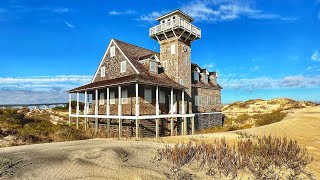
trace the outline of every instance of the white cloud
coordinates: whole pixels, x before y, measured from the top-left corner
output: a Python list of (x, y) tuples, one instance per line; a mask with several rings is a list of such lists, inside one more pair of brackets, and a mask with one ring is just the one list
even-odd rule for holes
[(320, 50), (315, 50), (311, 56), (311, 60), (316, 61), (320, 61)]
[(70, 28), (75, 28), (75, 26), (67, 21), (64, 22), (67, 27)]
[[(272, 19), (284, 21), (294, 21), (298, 19), (295, 17), (288, 17), (273, 13), (267, 13), (253, 7), (249, 1), (242, 1), (220, 0), (194, 0), (179, 8), (189, 15), (198, 21), (214, 22), (225, 21), (229, 21), (238, 19), (244, 17), (251, 19), (259, 19), (270, 20)], [(146, 15), (140, 16), (139, 20), (150, 21), (154, 21), (158, 16), (165, 14), (155, 11)], [(167, 12), (169, 11), (164, 11)]]
[(307, 76), (295, 75), (293, 76), (287, 76), (280, 78), (263, 77), (249, 78), (226, 78), (222, 76), (221, 77), (220, 81), (219, 81), (223, 88), (228, 89), (244, 89), (248, 90), (261, 89), (271, 89), (292, 88), (305, 88), (320, 87), (320, 76), (306, 77)]
[(155, 19), (168, 12), (169, 11), (164, 11), (160, 12), (156, 11), (154, 11), (150, 13), (149, 14), (140, 16), (137, 20), (150, 22), (154, 22), (155, 20)]
[(61, 75), (59, 76), (41, 76), (37, 77), (15, 78), (0, 78), (0, 104), (17, 103), (35, 103), (62, 102), (66, 102), (68, 97), (67, 93), (64, 91), (89, 83), (91, 80), (92, 76), (66, 75)]
[(111, 15), (123, 15), (134, 14), (137, 12), (132, 10), (121, 11), (111, 10), (113, 11), (109, 11), (108, 14)]
[(229, 0), (221, 1), (211, 1), (195, 0), (184, 6), (180, 9), (188, 14), (198, 20), (203, 21), (215, 22), (218, 21), (228, 21), (237, 19), (241, 17), (245, 17), (251, 19), (275, 19), (285, 21), (293, 21), (298, 18), (292, 17), (285, 17), (278, 14), (264, 12), (261, 10), (253, 8), (248, 1), (227, 1)]

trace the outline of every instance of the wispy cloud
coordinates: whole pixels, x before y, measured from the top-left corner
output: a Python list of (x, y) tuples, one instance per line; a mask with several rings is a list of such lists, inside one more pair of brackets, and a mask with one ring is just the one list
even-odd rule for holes
[[(244, 18), (260, 20), (272, 20), (289, 21), (293, 21), (297, 20), (297, 17), (291, 17), (283, 16), (279, 14), (275, 13), (270, 13), (254, 8), (250, 2), (251, 1), (243, 1), (221, 0), (194, 0), (178, 8), (180, 9), (198, 21), (211, 22), (231, 21), (237, 19)], [(138, 18), (139, 20), (148, 21), (153, 21), (157, 17), (164, 14), (164, 13), (158, 11), (154, 11), (148, 14), (143, 15)], [(165, 10), (164, 12), (169, 12), (169, 10)]]
[(273, 13), (268, 13), (258, 9), (256, 9), (247, 1), (231, 1), (229, 0), (213, 1), (195, 0), (184, 6), (181, 9), (196, 19), (203, 21), (215, 22), (218, 21), (229, 21), (237, 19), (244, 17), (251, 19), (269, 19), (269, 20), (273, 19), (285, 21), (293, 21), (297, 19), (296, 17), (288, 17)]
[(111, 10), (113, 11), (109, 11), (108, 14), (111, 15), (125, 15), (132, 14), (136, 14), (136, 11), (131, 10), (121, 11)]
[(141, 15), (138, 19), (137, 17), (137, 20), (149, 22), (154, 22), (156, 18), (157, 18), (166, 13), (170, 11), (165, 11), (157, 12), (159, 11), (154, 11), (150, 13), (145, 15)]
[(271, 89), (292, 88), (307, 88), (320, 87), (320, 76), (307, 77), (305, 76), (298, 75), (295, 75), (291, 76), (287, 76), (280, 78), (263, 77), (249, 78), (226, 78), (222, 77), (219, 82), (220, 82), (222, 86), (226, 89), (242, 89), (246, 90), (263, 89)]
[(315, 50), (311, 56), (311, 60), (316, 61), (320, 61), (320, 50)]
[(68, 75), (62, 75), (60, 76), (41, 76), (37, 77), (15, 78), (0, 78), (0, 104), (15, 103), (30, 103), (59, 102), (66, 102), (68, 97), (65, 91), (73, 88), (90, 82), (92, 77), (90, 76)]
[(75, 25), (70, 23), (71, 22), (66, 21), (64, 22), (67, 27), (70, 28), (75, 28)]
[(248, 69), (253, 72), (256, 71), (260, 70), (260, 66), (258, 65), (256, 65), (250, 68)]
[(67, 13), (71, 11), (69, 8), (64, 8), (66, 7), (62, 8), (53, 8), (51, 11), (55, 13), (62, 14), (63, 13)]

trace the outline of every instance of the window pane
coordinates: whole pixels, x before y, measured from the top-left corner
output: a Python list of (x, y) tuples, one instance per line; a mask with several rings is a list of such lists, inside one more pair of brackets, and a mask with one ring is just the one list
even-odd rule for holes
[(144, 91), (144, 98), (146, 102), (152, 103), (152, 92), (151, 88), (145, 88)]
[(155, 73), (156, 69), (156, 62), (151, 61), (150, 64), (150, 71), (154, 71)]
[(110, 57), (114, 57), (115, 55), (115, 46), (111, 46), (110, 51)]
[(105, 100), (104, 96), (104, 92), (100, 92), (99, 104), (102, 105), (104, 105), (104, 98)]
[(105, 77), (105, 67), (101, 67), (101, 77)]
[(115, 91), (110, 91), (110, 104), (115, 104)]
[(195, 72), (194, 73), (194, 80), (199, 81), (199, 73)]
[(160, 103), (164, 103), (162, 104), (166, 103), (165, 95), (165, 91), (160, 91)]
[(176, 49), (175, 45), (176, 44), (171, 44), (171, 54), (175, 54), (175, 47)]
[(122, 61), (120, 65), (121, 66), (120, 69), (121, 74), (122, 72), (126, 72), (126, 61)]
[(123, 91), (122, 89), (121, 98), (121, 103), (123, 104), (127, 104), (128, 102), (128, 91), (129, 90), (125, 89)]

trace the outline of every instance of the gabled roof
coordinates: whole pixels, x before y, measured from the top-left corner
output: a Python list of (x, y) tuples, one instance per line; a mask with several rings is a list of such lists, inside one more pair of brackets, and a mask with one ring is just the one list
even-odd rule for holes
[(115, 39), (113, 39), (114, 41), (117, 45), (122, 51), (125, 55), (135, 67), (136, 67), (140, 74), (144, 75), (146, 74), (150, 74), (148, 70), (147, 71), (141, 63), (139, 63), (139, 60), (143, 60), (141, 58), (151, 57), (151, 56), (155, 55), (159, 58), (158, 59), (160, 58), (160, 54), (157, 52), (150, 50), (131, 44)]

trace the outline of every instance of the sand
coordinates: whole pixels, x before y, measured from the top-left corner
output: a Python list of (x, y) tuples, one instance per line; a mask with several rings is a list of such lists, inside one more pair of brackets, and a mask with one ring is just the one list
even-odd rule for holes
[[(168, 137), (156, 139), (145, 139), (141, 141), (129, 140), (105, 139), (98, 139), (68, 142), (40, 144), (1, 148), (0, 151), (0, 157), (4, 157), (14, 159), (17, 163), (1, 176), (2, 177), (13, 179), (166, 179), (166, 175), (169, 171), (169, 164), (164, 161), (152, 161), (156, 155), (157, 149), (163, 147), (165, 143), (187, 142), (191, 138), (196, 138), (210, 140), (217, 138), (225, 137), (228, 142), (233, 143), (238, 142), (239, 136), (234, 132), (226, 132), (224, 133), (218, 133), (189, 136), (184, 136)], [(314, 156), (315, 160), (307, 167), (309, 171), (313, 172), (316, 177), (320, 179), (320, 106), (294, 110), (282, 121), (277, 123), (245, 130), (246, 132), (260, 135), (265, 134), (271, 134), (275, 136), (294, 138), (307, 148), (310, 154)], [(195, 179), (204, 179), (209, 178), (198, 172)], [(187, 173), (190, 170), (186, 169)]]

